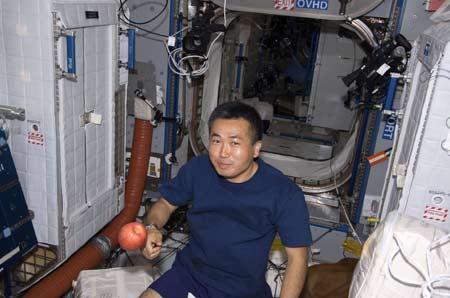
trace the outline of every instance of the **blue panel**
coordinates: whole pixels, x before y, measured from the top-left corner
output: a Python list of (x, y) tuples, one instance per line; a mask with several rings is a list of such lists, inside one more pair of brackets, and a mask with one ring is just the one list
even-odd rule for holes
[(5, 137), (4, 131), (0, 129), (0, 258), (4, 258), (0, 264), (0, 272), (17, 262), (29, 251), (37, 245), (37, 241), (31, 221), (31, 217), (27, 207), (25, 199), (18, 178), (11, 153)]
[[(241, 60), (238, 60), (237, 63), (236, 77), (235, 84), (235, 89), (238, 90), (239, 90), (241, 81), (241, 74), (242, 64)], [(241, 42), (239, 45), (239, 50), (238, 55), (239, 59), (242, 58), (242, 57), (244, 53), (244, 43)]]
[(5, 185), (9, 184), (18, 179), (17, 173), (12, 158), (11, 153), (7, 145), (5, 136), (3, 130), (0, 130), (0, 188)]
[(385, 139), (389, 140), (393, 140), (396, 123), (396, 116), (394, 115), (389, 115), (386, 120), (383, 132), (382, 138)]
[[(165, 115), (171, 115), (171, 108), (173, 103), (169, 102), (172, 96), (172, 92), (177, 92), (179, 88), (175, 88), (173, 91), (171, 87), (172, 77), (174, 75), (168, 65), (167, 70), (167, 79), (166, 84), (167, 88), (166, 97), (166, 106)], [(169, 147), (168, 145), (169, 141), (169, 135), (171, 134), (170, 127), (170, 123), (165, 123), (164, 146), (164, 156), (168, 156), (169, 150), (173, 151), (173, 146)], [(174, 31), (173, 19), (174, 19), (176, 13), (174, 8), (175, 0), (170, 0), (170, 6), (169, 29), (169, 35), (173, 35)], [(163, 184), (170, 180), (171, 176), (171, 166), (166, 163), (163, 163), (163, 167), (162, 171), (163, 173), (162, 180)], [(172, 142), (177, 136), (172, 135)], [(180, 1), (178, 1), (178, 6), (179, 8)], [(175, 75), (175, 79), (179, 76)], [(175, 111), (177, 107), (175, 107), (174, 110)], [(173, 128), (172, 131), (173, 134)]]
[(14, 183), (7, 186), (11, 186), (4, 190), (4, 186), (1, 186), (0, 191), (0, 195), (2, 199), (0, 201), (0, 205), (5, 209), (5, 213), (4, 217), (9, 224), (11, 225), (19, 221), (24, 219), (29, 216), (29, 213), (22, 190), (17, 179)]
[(348, 191), (348, 195), (351, 196), (353, 195), (359, 164), (364, 143), (364, 136), (366, 132), (367, 128), (369, 113), (368, 109), (364, 109), (361, 129), (360, 135), (358, 137), (358, 141), (357, 148), (353, 162), (352, 173), (349, 183)]
[(67, 72), (71, 74), (76, 74), (76, 56), (75, 49), (76, 45), (75, 40), (75, 35), (68, 35), (66, 36), (67, 44)]
[(128, 29), (128, 64), (127, 66), (128, 70), (132, 70), (135, 69), (135, 34), (136, 30), (134, 29)]
[(296, 0), (296, 7), (299, 8), (307, 9), (320, 10), (328, 10), (328, 0)]
[[(392, 111), (393, 109), (393, 105), (398, 79), (394, 77), (391, 77), (390, 81), (387, 95), (386, 100), (384, 106), (384, 110), (387, 110)], [(394, 115), (389, 115), (386, 120), (384, 130), (383, 128), (383, 133), (382, 138), (385, 139), (389, 140), (393, 140), (395, 127), (396, 123), (396, 116)]]
[(390, 81), (388, 91), (384, 105), (384, 110), (392, 110), (394, 101), (395, 93), (397, 86), (398, 78), (392, 77), (391, 76)]
[(408, 1), (402, 0), (397, 0), (396, 4), (396, 8), (400, 11), (399, 17), (397, 23), (396, 33), (400, 33), (401, 29), (402, 21), (403, 23), (403, 18), (405, 10), (406, 2)]
[(19, 246), (21, 252), (21, 256), (23, 256), (31, 250), (37, 245), (37, 240), (35, 235), (33, 226), (31, 221), (28, 221), (15, 230), (14, 229), (13, 235)]

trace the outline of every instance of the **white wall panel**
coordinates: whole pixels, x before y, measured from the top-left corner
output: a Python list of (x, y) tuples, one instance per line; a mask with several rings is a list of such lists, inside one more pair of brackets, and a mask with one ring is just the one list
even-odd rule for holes
[[(404, 92), (407, 96), (403, 107), (404, 114), (399, 123), (398, 146), (395, 150), (391, 175), (387, 187), (387, 201), (398, 201), (398, 205), (386, 204), (383, 214), (389, 212), (392, 207), (399, 209), (407, 214), (433, 224), (450, 232), (450, 222), (448, 215), (450, 208), (450, 188), (449, 184), (450, 170), (450, 152), (442, 148), (442, 143), (448, 138), (450, 129), (447, 122), (450, 117), (450, 103), (448, 99), (450, 94), (450, 24), (447, 22), (434, 25), (422, 34), (415, 42), (416, 49), (413, 54), (412, 61), (409, 71), (413, 79)], [(398, 170), (403, 166), (408, 170), (404, 173)]]
[[(8, 105), (26, 109), (26, 121), (8, 121), (10, 133), (10, 143), (20, 179), (29, 208), (35, 212), (34, 226), (39, 241), (58, 245), (58, 232), (57, 215), (58, 211), (56, 189), (56, 152), (55, 121), (53, 87), (53, 58), (51, 49), (52, 41), (52, 23), (50, 5), (50, 1), (1, 0), (0, 40), (0, 104)], [(29, 133), (37, 133), (42, 135), (40, 144), (28, 143)]]
[[(119, 212), (118, 191), (114, 182), (114, 95), (118, 78), (116, 47), (118, 49), (117, 16), (118, 3), (114, 0), (0, 0), (0, 104), (26, 108), (26, 121), (7, 121), (10, 133), (10, 143), (20, 179), (29, 208), (35, 212), (34, 226), (39, 241), (64, 248), (66, 258), (85, 243)], [(66, 40), (64, 36), (55, 40), (53, 36), (53, 13), (58, 16), (65, 28), (76, 31), (76, 60), (77, 80), (58, 79), (55, 74), (55, 63), (66, 69)], [(80, 124), (80, 116), (91, 111), (101, 114), (103, 119), (101, 125), (89, 124), (85, 126)], [(85, 11), (98, 11), (99, 18), (87, 19)], [(38, 134), (38, 141), (30, 142), (30, 133)], [(122, 75), (122, 82), (126, 84), (126, 75)]]

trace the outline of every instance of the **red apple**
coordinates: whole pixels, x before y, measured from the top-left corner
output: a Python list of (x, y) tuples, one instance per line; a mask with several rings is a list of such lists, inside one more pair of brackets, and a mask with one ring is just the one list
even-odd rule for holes
[(138, 222), (132, 222), (123, 226), (119, 232), (118, 239), (119, 244), (123, 249), (128, 251), (137, 249), (143, 247), (145, 244), (147, 236), (147, 232), (146, 228), (142, 223)]

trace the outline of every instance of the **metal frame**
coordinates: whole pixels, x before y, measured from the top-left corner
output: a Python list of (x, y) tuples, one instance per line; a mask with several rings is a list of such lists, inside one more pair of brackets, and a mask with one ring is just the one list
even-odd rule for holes
[[(168, 65), (167, 70), (167, 84), (166, 101), (166, 105), (165, 116), (173, 115), (175, 119), (178, 112), (178, 100), (179, 78), (177, 75), (173, 74)], [(175, 156), (176, 144), (176, 125), (170, 122), (165, 123), (164, 140), (164, 154), (165, 158), (171, 152), (173, 158)], [(169, 35), (172, 35), (175, 31), (174, 32), (175, 22), (175, 10), (180, 7), (180, 0), (177, 1), (177, 5), (175, 8), (175, 0), (170, 0), (169, 29)], [(171, 164), (164, 162), (162, 169), (162, 183), (168, 182), (171, 178)], [(180, 19), (177, 23), (177, 29), (180, 25)]]

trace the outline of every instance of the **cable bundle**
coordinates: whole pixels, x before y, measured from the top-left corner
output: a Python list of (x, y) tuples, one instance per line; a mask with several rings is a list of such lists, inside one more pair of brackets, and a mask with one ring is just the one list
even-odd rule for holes
[[(209, 67), (209, 58), (211, 50), (216, 41), (224, 34), (221, 31), (215, 38), (210, 45), (208, 51), (206, 55), (191, 55), (183, 56), (184, 51), (181, 47), (170, 50), (168, 42), (165, 43), (165, 47), (168, 54), (168, 64), (171, 71), (180, 76), (189, 77), (196, 77), (201, 76), (207, 72)], [(189, 69), (193, 65), (187, 67), (185, 66), (189, 60), (196, 60), (201, 63), (200, 67), (195, 69)], [(174, 37), (178, 32), (168, 38)], [(189, 28), (187, 27), (181, 30)]]
[[(433, 275), (432, 270), (431, 251), (438, 247), (445, 245), (450, 241), (450, 234), (447, 235), (429, 244), (426, 251), (426, 259), (427, 267), (425, 271), (417, 262), (406, 253), (402, 243), (394, 233), (393, 237), (397, 245), (398, 249), (389, 260), (388, 267), (389, 272), (394, 279), (403, 284), (415, 287), (421, 287), (423, 298), (442, 297), (450, 297), (450, 289), (448, 288), (448, 282), (450, 282), (450, 273), (448, 274)], [(421, 275), (424, 281), (416, 281), (408, 280), (397, 275), (393, 272), (392, 268), (394, 259), (400, 254), (412, 268)], [(446, 284), (447, 286), (441, 287)]]

